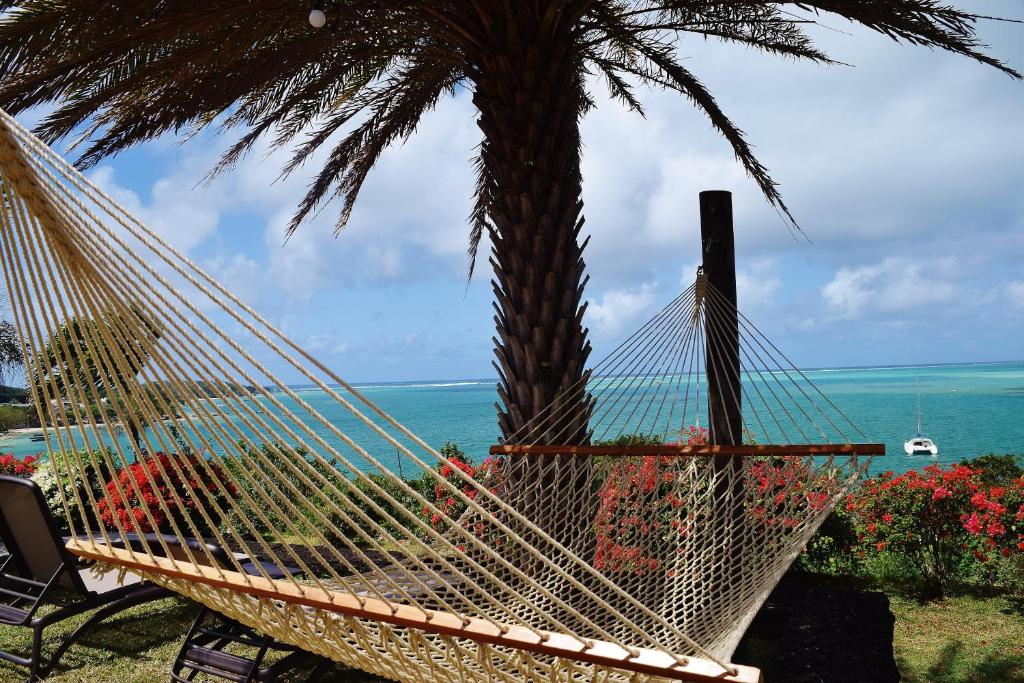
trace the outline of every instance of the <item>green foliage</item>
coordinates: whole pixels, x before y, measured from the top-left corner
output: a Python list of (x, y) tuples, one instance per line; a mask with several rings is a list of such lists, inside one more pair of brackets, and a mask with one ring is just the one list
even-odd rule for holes
[(994, 580), (997, 587), (1010, 593), (1020, 600), (1024, 600), (1024, 551), (1001, 559), (995, 564)]
[[(110, 423), (120, 414), (130, 421), (124, 426), (136, 442), (145, 425), (143, 412), (132, 407), (144, 397), (133, 394), (134, 379), (148, 362), (151, 350), (162, 334), (157, 324), (133, 307), (125, 311), (112, 310), (94, 318), (72, 317), (62, 321), (59, 328), (50, 336), (40, 354), (40, 371), (30, 378), (37, 389), (37, 395), (48, 400), (60, 398), (78, 402), (81, 397), (88, 405), (87, 410), (97, 420)], [(74, 414), (68, 413), (66, 420), (72, 423)]]
[[(0, 383), (5, 383), (16, 378), (18, 371), (25, 366), (20, 341), (16, 327), (9, 321), (0, 321)], [(9, 400), (1, 397), (0, 400)], [(9, 387), (1, 387), (5, 390)]]
[[(62, 322), (59, 328), (47, 341), (41, 355), (42, 375), (34, 378), (40, 389), (40, 395), (48, 395), (51, 380), (61, 395), (66, 395), (71, 384), (92, 392), (99, 398), (119, 393), (119, 388), (140, 371), (149, 356), (150, 350), (160, 337), (159, 328), (134, 309), (130, 314), (109, 313), (96, 318), (72, 317)], [(106, 339), (114, 339), (114, 344), (110, 345)], [(122, 373), (122, 366), (129, 374)]]
[(635, 447), (656, 445), (660, 445), (664, 442), (660, 435), (649, 435), (641, 433), (635, 434), (622, 434), (612, 439), (600, 440), (593, 443), (597, 446)]
[(817, 532), (809, 541), (797, 561), (797, 566), (803, 570), (821, 573), (856, 576), (864, 572), (863, 559), (856, 553), (857, 537), (853, 518), (841, 507), (836, 507), (825, 520)]
[(0, 403), (25, 403), (29, 402), (30, 398), (28, 390), (23, 388), (4, 385), (0, 385)]
[(1011, 454), (1001, 454), (991, 453), (969, 459), (961, 459), (960, 464), (968, 467), (978, 472), (977, 478), (984, 486), (1005, 486), (1024, 475), (1024, 467), (1019, 462), (1017, 457)]
[[(622, 434), (614, 438), (595, 441), (594, 446), (634, 447), (662, 445), (663, 441), (660, 435), (648, 435), (640, 433), (636, 434)], [(620, 456), (602, 456), (594, 456), (592, 460), (597, 485), (602, 484), (609, 473), (615, 469), (622, 460)]]
[[(414, 536), (420, 536), (421, 532), (415, 527), (414, 520), (421, 519), (423, 504), (418, 499), (401, 488), (397, 481), (385, 474), (373, 473), (366, 475), (370, 481), (356, 480), (355, 487), (368, 497), (369, 501), (359, 500), (355, 495), (349, 494), (348, 501), (351, 506), (360, 510), (375, 523), (380, 525), (386, 534), (399, 541), (408, 540), (408, 531), (412, 531)], [(424, 497), (431, 496), (432, 481), (428, 474), (407, 482), (411, 488)], [(356, 525), (367, 533), (371, 532), (366, 520), (354, 514), (350, 514)], [(379, 487), (396, 503), (389, 502), (370, 482)], [(344, 529), (347, 525), (339, 518), (338, 527)], [(397, 521), (397, 526), (385, 517), (385, 513)], [(382, 509), (377, 511), (369, 500)]]
[(0, 434), (5, 433), (12, 429), (30, 427), (34, 427), (39, 425), (37, 413), (34, 407), (16, 406), (6, 405), (0, 404)]
[[(222, 463), (226, 471), (235, 481), (238, 491), (235, 500), (239, 510), (229, 513), (229, 519), (233, 527), (240, 530), (249, 528), (241, 519), (247, 520), (260, 535), (269, 535), (273, 530), (284, 531), (290, 529), (290, 522), (294, 524), (300, 534), (311, 534), (323, 526), (316, 519), (313, 506), (320, 509), (319, 487), (309, 485), (289, 465), (289, 458), (305, 459), (316, 470), (324, 474), (330, 474), (303, 449), (292, 449), (279, 445), (264, 444), (258, 453), (240, 443), (238, 457), (223, 457)], [(278, 499), (278, 491), (286, 492), (285, 496), (298, 507), (302, 514), (296, 516), (287, 510), (277, 511), (266, 506), (261, 502), (265, 496)]]
[[(240, 509), (230, 517), (231, 525), (238, 530), (246, 528), (238, 517), (243, 516), (253, 524), (260, 535), (269, 536), (272, 530), (278, 533), (293, 530), (300, 535), (325, 538), (328, 543), (340, 547), (350, 542), (365, 546), (370, 538), (388, 543), (388, 537), (403, 542), (422, 535), (419, 524), (424, 522), (424, 499), (434, 501), (437, 477), (426, 473), (403, 482), (413, 491), (407, 491), (391, 474), (373, 472), (356, 477), (314, 459), (301, 449), (283, 449), (279, 446), (264, 445), (259, 454), (243, 448), (238, 458), (223, 458), (224, 467), (238, 479), (239, 495), (234, 497)], [(287, 519), (260, 503), (260, 513), (268, 519), (263, 521), (242, 494), (247, 492), (259, 505), (264, 493), (279, 499), (279, 495), (265, 482), (252, 481), (249, 475), (256, 471), (272, 472), (272, 467), (281, 471), (281, 476), (275, 475), (275, 482), (287, 481), (288, 487), (278, 484), (279, 489), (290, 491), (289, 497), (299, 514), (288, 514)], [(317, 484), (315, 490), (286, 464), (284, 453), (289, 458), (304, 458), (312, 469), (333, 484), (333, 488), (319, 483), (311, 473), (307, 476)], [(451, 462), (468, 463), (468, 457), (454, 442), (448, 442), (439, 451)], [(438, 476), (444, 477), (445, 464), (438, 465)]]

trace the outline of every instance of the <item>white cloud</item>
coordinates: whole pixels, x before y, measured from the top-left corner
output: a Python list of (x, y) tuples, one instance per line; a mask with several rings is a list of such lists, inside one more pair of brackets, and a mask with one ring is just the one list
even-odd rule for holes
[(156, 181), (150, 188), (150, 197), (143, 198), (123, 185), (124, 180), (118, 177), (114, 167), (105, 163), (89, 174), (89, 180), (101, 188), (143, 223), (171, 244), (185, 252), (191, 251), (217, 232), (219, 225), (220, 215), (228, 200), (224, 197), (218, 197), (215, 192), (193, 192), (194, 174), (182, 167), (173, 168), (169, 174)]
[(1006, 285), (1006, 294), (1012, 307), (1024, 311), (1024, 281), (1012, 281)]
[(587, 309), (588, 320), (593, 324), (596, 332), (601, 336), (614, 337), (631, 328), (632, 324), (638, 322), (650, 309), (655, 300), (653, 283), (647, 283), (638, 287), (605, 291), (599, 302), (592, 300)]
[(951, 280), (946, 280), (953, 265), (949, 260), (936, 260), (929, 262), (902, 257), (890, 257), (875, 265), (840, 268), (831, 281), (822, 288), (822, 294), (831, 313), (840, 318), (849, 319), (865, 316), (876, 316), (880, 313), (897, 314), (951, 301), (958, 296), (957, 285)]
[(234, 254), (228, 257), (220, 257), (209, 260), (205, 265), (206, 270), (229, 290), (243, 301), (250, 302), (258, 300), (271, 284), (267, 279), (265, 270), (259, 262), (252, 258), (243, 254)]
[(783, 286), (782, 279), (778, 276), (776, 259), (768, 258), (756, 258), (751, 261), (749, 268), (742, 268), (737, 271), (737, 290), (738, 306), (741, 310), (749, 312), (768, 307), (774, 303), (776, 295)]

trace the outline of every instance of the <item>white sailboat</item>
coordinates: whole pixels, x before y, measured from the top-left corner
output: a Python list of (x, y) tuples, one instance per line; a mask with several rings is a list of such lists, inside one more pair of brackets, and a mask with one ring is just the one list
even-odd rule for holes
[(905, 452), (909, 455), (927, 455), (936, 456), (938, 453), (938, 447), (932, 440), (922, 435), (921, 422), (921, 416), (920, 393), (916, 376), (915, 379), (916, 398), (917, 418), (917, 428), (916, 437), (905, 442), (904, 446)]

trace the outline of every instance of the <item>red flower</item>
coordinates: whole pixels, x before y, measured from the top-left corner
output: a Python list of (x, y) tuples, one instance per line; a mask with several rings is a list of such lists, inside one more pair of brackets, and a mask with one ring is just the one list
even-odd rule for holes
[(27, 456), (22, 460), (10, 453), (0, 454), (0, 474), (17, 476), (25, 478), (29, 478), (36, 472), (41, 456)]
[(970, 533), (976, 535), (980, 534), (983, 528), (981, 520), (976, 512), (973, 512), (964, 524), (964, 528)]
[(227, 482), (223, 470), (217, 465), (193, 456), (187, 457), (158, 453), (122, 468), (105, 486), (106, 493), (98, 502), (97, 512), (104, 525), (111, 529), (146, 533), (158, 530), (168, 532), (172, 531), (171, 519), (182, 530), (192, 531), (193, 524), (200, 534), (208, 533), (205, 518), (192, 512), (202, 506), (212, 515), (213, 507), (206, 503), (211, 500), (217, 502), (223, 495), (221, 486), (232, 494), (236, 489)]

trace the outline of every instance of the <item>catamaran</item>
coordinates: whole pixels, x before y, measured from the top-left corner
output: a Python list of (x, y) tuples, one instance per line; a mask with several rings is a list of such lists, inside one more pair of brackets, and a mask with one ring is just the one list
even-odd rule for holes
[(916, 437), (905, 442), (904, 446), (905, 452), (909, 455), (927, 455), (936, 456), (938, 453), (938, 447), (932, 440), (922, 435), (921, 420), (920, 392), (916, 377), (915, 379), (917, 418), (917, 428)]

